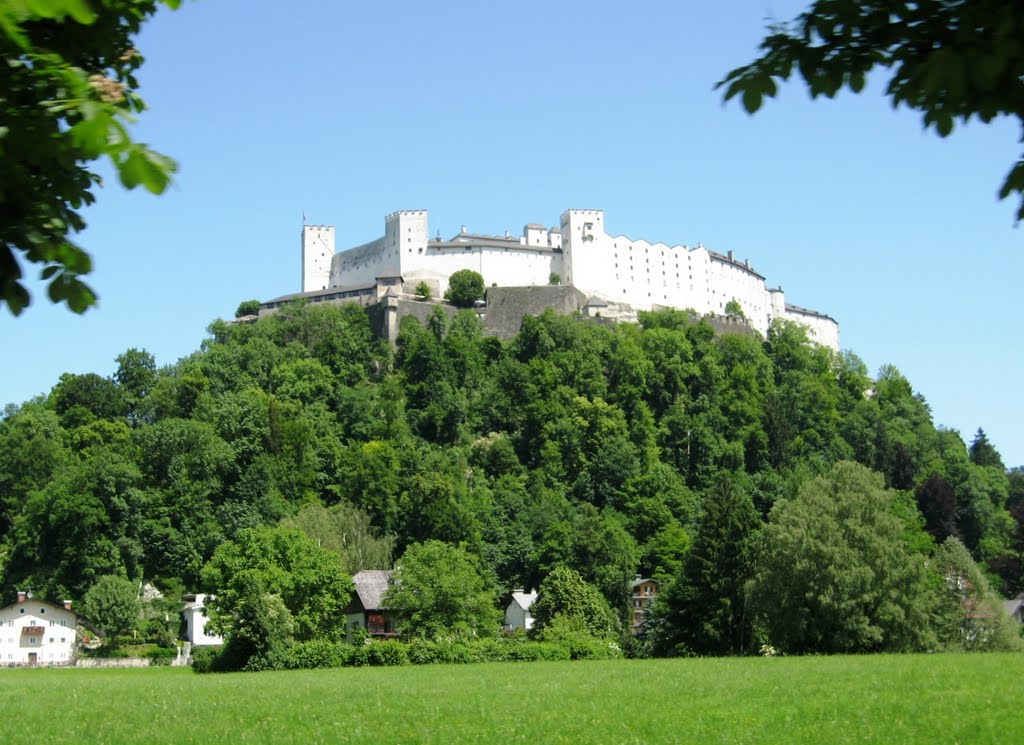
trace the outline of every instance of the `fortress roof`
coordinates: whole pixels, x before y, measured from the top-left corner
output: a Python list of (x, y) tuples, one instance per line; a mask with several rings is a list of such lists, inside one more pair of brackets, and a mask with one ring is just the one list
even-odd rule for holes
[(785, 303), (785, 309), (786, 311), (823, 319), (835, 322), (835, 319), (825, 314), (788, 303)]

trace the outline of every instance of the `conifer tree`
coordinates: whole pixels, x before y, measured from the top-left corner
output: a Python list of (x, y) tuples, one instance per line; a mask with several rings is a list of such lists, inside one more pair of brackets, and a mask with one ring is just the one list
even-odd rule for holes
[(679, 575), (659, 600), (655, 624), (655, 649), (662, 654), (742, 654), (750, 644), (750, 622), (744, 610), (744, 586), (751, 576), (750, 553), (751, 539), (760, 526), (759, 516), (751, 498), (730, 476), (724, 474), (712, 486), (705, 496), (696, 539)]

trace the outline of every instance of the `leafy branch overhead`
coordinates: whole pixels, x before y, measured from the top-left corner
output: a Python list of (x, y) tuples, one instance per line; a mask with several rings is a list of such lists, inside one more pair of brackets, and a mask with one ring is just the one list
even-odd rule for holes
[[(1001, 116), (1014, 117), (1024, 126), (1024, 14), (1018, 0), (924, 0), (916, 3), (897, 0), (818, 0), (791, 23), (773, 24), (760, 47), (764, 54), (752, 63), (731, 71), (716, 87), (725, 87), (725, 101), (740, 95), (744, 108), (751, 114), (760, 108), (765, 97), (776, 97), (778, 80), (788, 80), (795, 69), (807, 84), (813, 98), (823, 95), (830, 98), (845, 87), (858, 94), (865, 86), (866, 75), (877, 66), (892, 71), (886, 91), (895, 106), (903, 104), (922, 113), (925, 127), (933, 127), (943, 138), (952, 132), (956, 120), (967, 123), (973, 116), (987, 123)], [(1016, 218), (1024, 220), (1024, 156), (1020, 157), (1009, 172), (999, 192), (1000, 199), (1017, 192), (1022, 197)]]
[(13, 314), (19, 315), (32, 300), (23, 280), (27, 264), (41, 264), (40, 278), (48, 283), (47, 296), (79, 314), (97, 302), (93, 290), (80, 279), (92, 270), (91, 256), (70, 238), (85, 227), (80, 208), (96, 201), (93, 189), (101, 180), (88, 164), (105, 156), (113, 163), (125, 188), (140, 186), (157, 195), (165, 190), (176, 167), (174, 161), (131, 139), (128, 127), (146, 106), (136, 92), (139, 84), (134, 75), (144, 61), (131, 40), (161, 3), (175, 9), (181, 0), (0, 0), (0, 91), (0, 226), (0, 303), (6, 303)]

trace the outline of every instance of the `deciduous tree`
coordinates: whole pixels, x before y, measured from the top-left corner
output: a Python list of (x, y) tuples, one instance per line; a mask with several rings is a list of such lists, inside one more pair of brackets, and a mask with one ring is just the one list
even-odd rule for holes
[(118, 575), (104, 575), (87, 591), (83, 599), (82, 607), (83, 615), (109, 637), (124, 634), (131, 630), (138, 621), (141, 610), (138, 584)]
[[(101, 180), (87, 165), (102, 157), (109, 158), (127, 189), (141, 184), (154, 194), (164, 191), (175, 168), (174, 161), (132, 140), (127, 127), (146, 106), (138, 95), (136, 74), (143, 60), (132, 39), (158, 8), (158, 0), (107, 0), (101, 3), (81, 0), (49, 0), (45, 2), (5, 2), (0, 3), (0, 89), (4, 92), (0, 108), (0, 207), (0, 298), (16, 316), (30, 303), (30, 294), (21, 281), (25, 262), (42, 264), (41, 277), (49, 283), (48, 294), (53, 302), (63, 302), (79, 314), (95, 303), (95, 293), (78, 278), (91, 271), (91, 257), (69, 237), (86, 227), (80, 209), (95, 201), (94, 188)], [(176, 8), (181, 0), (160, 0), (165, 5)]]
[(484, 298), (485, 288), (483, 277), (477, 272), (467, 269), (455, 271), (450, 277), (448, 289), (445, 293), (445, 298), (458, 307), (472, 307), (475, 302)]
[(476, 565), (474, 558), (463, 549), (437, 540), (411, 544), (396, 565), (391, 585), (384, 598), (385, 605), (395, 611), (400, 618), (399, 629), (403, 635), (428, 638), (470, 636), (491, 636), (497, 632), (500, 619), (494, 591), (488, 586)]
[(857, 653), (883, 651), (908, 651), (929, 648), (936, 642), (929, 620), (936, 601), (924, 556), (910, 551), (904, 542), (904, 524), (890, 511), (890, 499), (880, 475), (852, 462), (839, 462), (826, 474), (803, 483), (794, 499), (780, 499), (772, 509), (769, 523), (762, 529), (757, 544), (751, 599), (755, 619), (768, 643), (788, 653)]

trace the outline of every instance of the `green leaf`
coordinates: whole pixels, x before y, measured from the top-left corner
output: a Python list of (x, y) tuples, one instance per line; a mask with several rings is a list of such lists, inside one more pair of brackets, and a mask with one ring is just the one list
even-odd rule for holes
[(94, 116), (84, 119), (70, 128), (69, 133), (73, 144), (89, 158), (96, 158), (105, 152), (108, 144), (108, 137), (111, 118), (106, 112), (98, 111)]
[(751, 86), (744, 89), (742, 97), (742, 102), (744, 107), (749, 114), (755, 113), (761, 106), (763, 97), (760, 91), (754, 90)]
[(97, 15), (85, 0), (63, 0), (66, 11), (73, 19), (82, 24), (88, 25), (94, 23), (97, 18)]
[(126, 188), (131, 189), (140, 184), (154, 194), (160, 194), (165, 190), (170, 181), (170, 175), (176, 168), (174, 161), (160, 154), (136, 145), (119, 165), (119, 173), (122, 182)]

